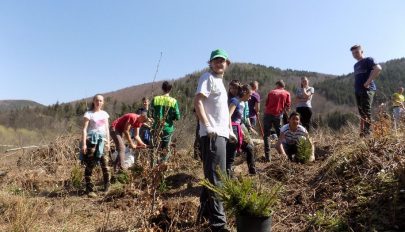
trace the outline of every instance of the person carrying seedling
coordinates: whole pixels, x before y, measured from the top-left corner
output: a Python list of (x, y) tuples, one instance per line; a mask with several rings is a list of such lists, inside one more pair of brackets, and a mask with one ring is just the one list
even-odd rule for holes
[(178, 103), (176, 99), (170, 96), (170, 93), (172, 89), (172, 84), (165, 80), (162, 84), (163, 95), (157, 96), (154, 97), (151, 104), (151, 111), (154, 121), (153, 127), (155, 140), (160, 140), (160, 142), (154, 141), (154, 146), (159, 146), (158, 148), (161, 152), (161, 157), (159, 157), (158, 163), (163, 162), (167, 162), (171, 154), (170, 148), (172, 135), (175, 129), (174, 126), (174, 121), (180, 120), (180, 113)]
[(296, 112), (292, 112), (289, 117), (289, 123), (283, 126), (280, 130), (280, 137), (276, 145), (276, 148), (279, 154), (286, 156), (292, 161), (297, 154), (298, 150), (297, 145), (301, 139), (306, 139), (310, 142), (311, 150), (311, 154), (309, 154), (308, 162), (309, 161), (311, 162), (315, 160), (314, 151), (314, 146), (312, 142), (309, 138), (309, 135), (306, 129), (300, 123), (300, 114)]
[[(118, 155), (114, 163), (114, 172), (125, 170), (129, 167), (125, 167), (125, 144), (123, 138), (124, 136), (129, 143), (130, 147), (134, 149), (139, 148), (146, 148), (147, 146), (141, 139), (139, 135), (139, 129), (143, 123), (148, 122), (147, 112), (143, 111), (140, 115), (133, 113), (128, 113), (118, 118), (112, 122), (110, 129), (110, 135), (113, 140), (115, 144)], [(134, 128), (135, 132), (134, 135), (134, 139), (136, 143), (133, 142), (131, 138), (130, 133), (131, 128)]]
[(276, 88), (270, 91), (267, 96), (265, 112), (263, 119), (264, 133), (263, 139), (264, 141), (265, 161), (268, 162), (270, 161), (270, 149), (269, 138), (271, 134), (271, 129), (273, 126), (275, 130), (278, 137), (280, 136), (280, 129), (283, 116), (283, 113), (288, 112), (291, 106), (291, 102), (290, 93), (284, 89), (285, 85), (284, 80), (280, 80), (276, 82)]
[(231, 119), (232, 129), (237, 138), (235, 142), (228, 142), (226, 149), (227, 156), (226, 161), (226, 168), (228, 175), (232, 176), (232, 166), (237, 152), (242, 151), (246, 153), (248, 167), (249, 173), (253, 175), (256, 174), (255, 162), (255, 158), (253, 146), (248, 142), (247, 138), (249, 133), (244, 123), (248, 123), (248, 127), (250, 124), (248, 114), (246, 114), (246, 108), (248, 108), (246, 102), (250, 97), (251, 93), (248, 85), (242, 85), (244, 86), (237, 85), (231, 82), (229, 86), (230, 90), (228, 96), (233, 94), (235, 92), (234, 89), (237, 89), (236, 96), (232, 97), (229, 101), (229, 114), (231, 115)]
[(91, 107), (84, 115), (84, 121), (82, 133), (81, 152), (82, 159), (85, 165), (85, 175), (86, 192), (89, 197), (97, 197), (97, 195), (94, 191), (94, 185), (91, 180), (94, 167), (100, 162), (104, 181), (104, 190), (106, 193), (109, 189), (110, 183), (110, 177), (108, 165), (108, 155), (104, 154), (110, 150), (110, 137), (108, 132), (109, 122), (108, 123), (109, 115), (102, 108), (104, 104), (104, 97), (97, 93), (93, 98)]
[(355, 79), (354, 84), (356, 101), (358, 109), (360, 116), (360, 137), (368, 136), (371, 132), (371, 117), (372, 109), (371, 111), (374, 96), (376, 91), (376, 86), (374, 81), (378, 76), (382, 69), (380, 65), (375, 62), (373, 58), (369, 57), (364, 57), (362, 47), (359, 45), (355, 45), (350, 48), (353, 57), (358, 61), (354, 66), (354, 75)]
[[(223, 78), (226, 70), (230, 64), (229, 56), (222, 48), (212, 51), (208, 62), (210, 70), (204, 73), (199, 79), (194, 101), (194, 106), (199, 119), (200, 127), (199, 136), (200, 134), (200, 148), (203, 162), (204, 176), (209, 182), (215, 185), (222, 185), (217, 171), (224, 173), (226, 172), (226, 147), (227, 141), (230, 137), (235, 138), (231, 129), (230, 118), (228, 107), (228, 98), (226, 89), (223, 83)], [(208, 189), (204, 187), (200, 196), (200, 206), (197, 220), (201, 220), (202, 216), (208, 216), (211, 231), (229, 231), (226, 227), (226, 218), (222, 201), (216, 198), (214, 193)]]
[(403, 87), (399, 87), (396, 93), (393, 94), (392, 97), (393, 114), (394, 126), (396, 132), (399, 127), (399, 125), (401, 121), (401, 118), (404, 117), (405, 112), (404, 99), (404, 94), (403, 96), (404, 89)]

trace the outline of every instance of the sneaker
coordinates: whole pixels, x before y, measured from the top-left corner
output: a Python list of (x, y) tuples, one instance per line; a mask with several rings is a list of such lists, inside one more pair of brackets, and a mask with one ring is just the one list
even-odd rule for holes
[(94, 192), (92, 191), (87, 194), (88, 196), (88, 197), (92, 198), (96, 198), (97, 196), (98, 195)]

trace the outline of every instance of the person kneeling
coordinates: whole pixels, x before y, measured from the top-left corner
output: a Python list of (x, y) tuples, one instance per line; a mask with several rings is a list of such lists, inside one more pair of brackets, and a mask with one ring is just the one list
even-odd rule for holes
[(301, 138), (306, 138), (310, 142), (311, 148), (311, 152), (310, 156), (308, 160), (311, 162), (315, 160), (314, 150), (314, 146), (312, 142), (309, 138), (308, 132), (300, 123), (300, 114), (296, 112), (292, 112), (289, 117), (289, 123), (283, 126), (280, 130), (280, 137), (276, 145), (276, 148), (279, 154), (287, 156), (290, 160), (294, 160), (297, 155), (298, 151), (298, 144)]

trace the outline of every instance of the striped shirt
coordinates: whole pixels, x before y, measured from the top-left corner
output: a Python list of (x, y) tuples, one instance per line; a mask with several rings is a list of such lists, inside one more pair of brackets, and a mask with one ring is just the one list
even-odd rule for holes
[(279, 131), (285, 135), (285, 141), (281, 141), (284, 143), (289, 144), (297, 144), (300, 138), (302, 137), (306, 137), (308, 133), (306, 129), (303, 126), (299, 125), (298, 126), (296, 131), (291, 131), (289, 127), (289, 124), (285, 124)]

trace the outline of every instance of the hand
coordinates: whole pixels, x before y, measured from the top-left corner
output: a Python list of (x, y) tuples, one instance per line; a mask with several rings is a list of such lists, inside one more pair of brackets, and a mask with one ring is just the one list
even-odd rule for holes
[(208, 137), (211, 138), (215, 137), (217, 134), (214, 128), (210, 126), (206, 126), (207, 132)]
[(237, 142), (237, 138), (233, 131), (234, 130), (230, 130), (229, 137), (229, 141), (232, 143), (236, 143)]
[(110, 144), (106, 144), (105, 149), (108, 153), (110, 150)]
[(366, 81), (363, 86), (365, 87), (363, 88), (369, 89), (371, 83), (368, 81)]
[(82, 150), (81, 148), (82, 154), (86, 154), (87, 152), (87, 147), (85, 143), (83, 146), (82, 144)]
[(136, 144), (132, 144), (131, 142), (130, 146), (132, 149), (136, 149), (137, 147), (137, 145)]
[(137, 146), (139, 148), (147, 148), (147, 145), (143, 143), (141, 144), (138, 143)]

